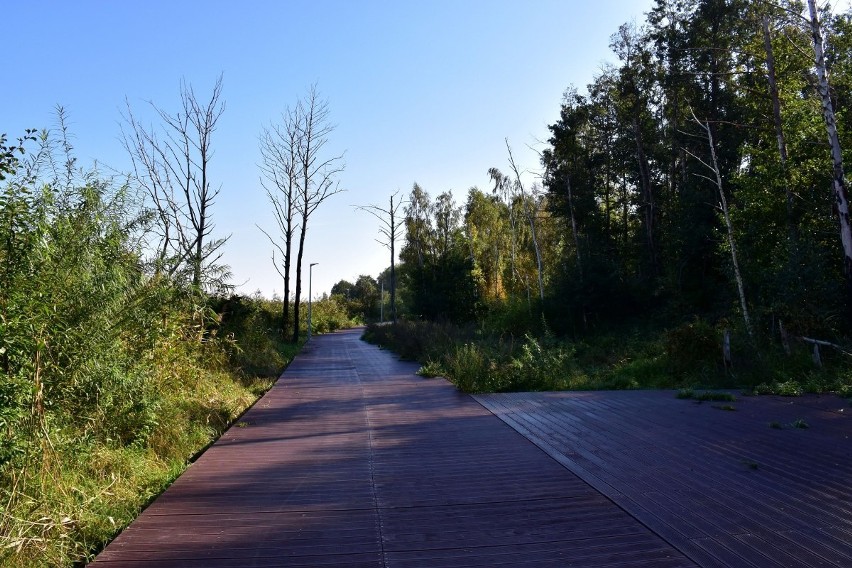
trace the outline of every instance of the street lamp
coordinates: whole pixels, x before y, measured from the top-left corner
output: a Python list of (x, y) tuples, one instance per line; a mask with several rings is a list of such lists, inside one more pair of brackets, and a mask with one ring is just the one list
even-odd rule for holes
[(312, 301), (311, 294), (312, 272), (312, 267), (319, 263), (311, 263), (309, 266), (309, 290), (308, 313), (307, 340), (310, 340), (311, 336), (312, 327), (311, 312)]

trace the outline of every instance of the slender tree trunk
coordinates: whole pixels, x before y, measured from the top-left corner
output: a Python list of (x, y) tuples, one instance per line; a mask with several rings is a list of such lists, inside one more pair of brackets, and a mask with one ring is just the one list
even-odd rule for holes
[(769, 17), (764, 17), (763, 24), (764, 45), (766, 53), (767, 77), (773, 109), (773, 116), (786, 200), (786, 215), (788, 239), (793, 246), (797, 241), (797, 229), (794, 217), (794, 198), (789, 184), (787, 168), (787, 148), (783, 130), (779, 95), (776, 80), (774, 54), (771, 41)]
[[(544, 298), (543, 275), (541, 255), (536, 233), (534, 219), (534, 212), (529, 210), (529, 206), (525, 205), (526, 216), (527, 216), (530, 227), (533, 245), (536, 258), (538, 283), (540, 300), (543, 302)], [(531, 199), (535, 199), (532, 196)]]
[(852, 227), (850, 223), (849, 204), (844, 171), (841, 148), (837, 131), (834, 109), (830, 96), (829, 82), (824, 59), (822, 33), (817, 11), (814, 0), (808, 0), (811, 19), (811, 26), (815, 55), (815, 63), (818, 81), (818, 90), (821, 98), (823, 111), (833, 163), (833, 178), (832, 182), (840, 224), (840, 233), (843, 252), (843, 267), (847, 285), (847, 302), (852, 302)]
[(751, 337), (753, 337), (753, 331), (747, 305), (743, 282), (738, 261), (737, 252), (732, 224), (729, 213), (727, 199), (725, 195), (720, 171), (716, 155), (715, 146), (711, 129), (709, 123), (702, 123), (696, 119), (696, 120), (706, 132), (712, 160), (711, 168), (715, 175), (715, 182), (719, 193), (721, 206), (726, 226), (728, 243), (730, 248), (733, 268), (742, 312), (747, 333)]
[(396, 296), (395, 265), (395, 240), (394, 236), (396, 235), (395, 218), (393, 202), (393, 194), (390, 198), (390, 229), (391, 273), (391, 312), (392, 322), (396, 323), (397, 318), (396, 303), (395, 304)]
[(580, 245), (575, 216), (574, 209), (572, 188), (570, 180), (570, 176), (566, 175), (566, 185), (568, 198), (570, 218), (573, 236), (575, 245), (577, 265), (580, 282), (582, 283), (583, 277), (583, 271), (581, 257)]
[(286, 331), (289, 327), (289, 310), (290, 278), (291, 259), (292, 247), (292, 229), (288, 226), (289, 235), (286, 239), (285, 247), (284, 270), (284, 295), (282, 305), (282, 333), (286, 338)]
[(292, 342), (296, 344), (299, 340), (300, 331), (299, 327), (301, 286), (301, 270), (306, 230), (306, 219), (303, 218), (303, 222), (300, 232), (299, 246), (297, 255), (296, 272), (296, 283), (294, 303), (294, 321)]
[(655, 205), (653, 189), (651, 183), (650, 168), (644, 146), (644, 142), (637, 114), (638, 108), (633, 117), (633, 128), (636, 147), (643, 201), (644, 225), (652, 276), (656, 276), (658, 271), (656, 245), (654, 236), (655, 230)]

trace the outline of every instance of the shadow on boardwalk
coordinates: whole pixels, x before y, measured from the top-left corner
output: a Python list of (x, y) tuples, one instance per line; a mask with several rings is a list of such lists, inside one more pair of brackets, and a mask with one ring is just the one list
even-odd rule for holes
[[(439, 379), (426, 380), (413, 375), (417, 367), (358, 340), (358, 330), (315, 337), (310, 347), (297, 357), (276, 385), (97, 558), (94, 566), (398, 566), (402, 567), (467, 566), (763, 566), (852, 565), (850, 516), (848, 420), (826, 399), (807, 399), (809, 406), (778, 399), (747, 399), (730, 412), (675, 399), (672, 392), (545, 393), (478, 396), (478, 402)], [(770, 419), (786, 425), (799, 417), (811, 423), (809, 430), (768, 428)]]
[(358, 331), (314, 337), (312, 347), (297, 357), (275, 386), (242, 418), (242, 427), (231, 428), (95, 560), (94, 566), (430, 566), (693, 566), (688, 559), (466, 395), (461, 394), (443, 380), (425, 380), (413, 374), (417, 367), (360, 341)]
[(476, 398), (490, 410), (702, 566), (761, 567), (790, 566), (852, 566), (852, 424), (847, 413), (848, 402), (838, 397), (809, 395), (800, 398), (764, 397), (738, 397), (737, 402), (722, 404), (677, 399), (672, 391), (620, 391), (614, 392), (535, 393), (483, 395)]

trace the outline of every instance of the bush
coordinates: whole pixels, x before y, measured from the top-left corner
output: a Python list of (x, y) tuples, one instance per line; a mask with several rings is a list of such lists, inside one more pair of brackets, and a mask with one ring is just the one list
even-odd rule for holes
[(345, 302), (341, 296), (335, 295), (312, 302), (312, 313), (311, 318), (313, 331), (320, 334), (333, 332), (339, 329), (350, 328), (353, 324), (348, 315)]
[(709, 374), (722, 373), (721, 363), (722, 359), (722, 338), (720, 333), (704, 320), (696, 319), (692, 322), (681, 325), (664, 333), (664, 342), (667, 366), (670, 373), (678, 379), (685, 379), (697, 376), (705, 377)]

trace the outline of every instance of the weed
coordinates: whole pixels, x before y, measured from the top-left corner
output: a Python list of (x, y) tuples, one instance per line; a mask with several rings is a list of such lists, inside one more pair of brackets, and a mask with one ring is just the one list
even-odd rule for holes
[(691, 388), (683, 388), (678, 391), (675, 398), (682, 399), (693, 399), (695, 396), (695, 391)]
[(796, 397), (803, 395), (803, 387), (793, 380), (789, 380), (782, 383), (776, 384), (774, 389), (776, 394), (783, 396)]
[(445, 372), (439, 362), (430, 360), (424, 365), (419, 368), (416, 374), (425, 378), (431, 378), (443, 376)]
[(806, 429), (809, 428), (809, 424), (803, 419), (797, 419), (791, 423), (790, 426), (794, 428), (802, 429)]
[(782, 429), (782, 427), (780, 423), (776, 421), (772, 421), (769, 423), (769, 427), (775, 429)]
[(755, 461), (748, 459), (744, 459), (740, 461), (744, 465), (750, 470), (757, 470), (759, 467), (759, 463)]

